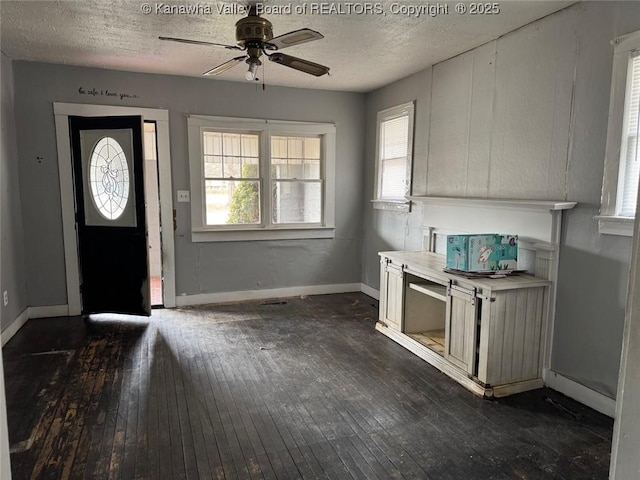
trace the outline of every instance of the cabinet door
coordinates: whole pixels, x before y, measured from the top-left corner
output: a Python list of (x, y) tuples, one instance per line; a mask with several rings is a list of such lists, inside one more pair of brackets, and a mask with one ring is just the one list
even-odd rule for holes
[(397, 266), (384, 260), (381, 263), (381, 284), (379, 310), (379, 320), (387, 326), (396, 330), (401, 330), (401, 322), (403, 311), (403, 274), (401, 266)]
[(478, 370), (478, 379), (485, 384), (498, 385), (530, 380), (540, 378), (542, 374), (541, 359), (542, 352), (541, 337), (547, 302), (547, 287), (534, 287), (530, 288), (521, 288), (495, 292), (493, 302), (482, 302), (482, 329)]
[(446, 319), (445, 328), (445, 358), (468, 373), (473, 375), (474, 371), (476, 347), (476, 311), (475, 290), (470, 290), (455, 286), (450, 286), (447, 291)]

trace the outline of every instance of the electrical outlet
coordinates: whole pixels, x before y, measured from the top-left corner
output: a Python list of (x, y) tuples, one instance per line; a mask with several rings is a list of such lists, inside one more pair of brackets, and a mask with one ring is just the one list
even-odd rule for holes
[(8, 305), (9, 301), (8, 291), (5, 290), (3, 293), (3, 301), (5, 308)]
[(189, 202), (190, 200), (190, 192), (188, 191), (180, 190), (178, 191), (177, 192), (177, 202)]

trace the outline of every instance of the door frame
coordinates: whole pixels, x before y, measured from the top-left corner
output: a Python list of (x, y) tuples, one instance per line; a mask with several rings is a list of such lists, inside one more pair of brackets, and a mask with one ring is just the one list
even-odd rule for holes
[(169, 110), (145, 108), (53, 102), (54, 108), (61, 200), (67, 295), (69, 315), (81, 315), (80, 278), (74, 200), (74, 193), (69, 125), (68, 116), (98, 117), (135, 115), (156, 122), (156, 132), (159, 180), (161, 231), (164, 306), (168, 308), (175, 307), (175, 267), (173, 221), (173, 204), (169, 131)]

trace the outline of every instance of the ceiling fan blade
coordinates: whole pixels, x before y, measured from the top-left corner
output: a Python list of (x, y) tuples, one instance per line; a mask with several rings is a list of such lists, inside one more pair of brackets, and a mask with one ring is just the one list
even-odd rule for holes
[(209, 42), (178, 38), (161, 36), (157, 38), (161, 39), (160, 40), (191, 44), (209, 46), (223, 47), (224, 48), (234, 50), (244, 50), (237, 46), (228, 45)]
[(292, 46), (317, 40), (323, 39), (325, 37), (318, 32), (310, 29), (305, 28), (287, 33), (271, 39), (266, 44), (274, 47), (278, 50)]
[(246, 56), (240, 56), (232, 59), (219, 65), (202, 74), (205, 76), (211, 76), (220, 74), (230, 69), (242, 61), (246, 59)]
[(274, 53), (268, 56), (269, 60), (276, 63), (310, 74), (318, 77), (329, 73), (330, 68), (313, 62), (288, 55), (280, 53)]

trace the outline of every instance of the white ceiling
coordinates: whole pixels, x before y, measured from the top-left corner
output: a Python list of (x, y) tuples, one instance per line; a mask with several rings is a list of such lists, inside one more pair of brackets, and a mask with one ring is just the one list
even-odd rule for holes
[[(0, 49), (12, 59), (133, 71), (198, 77), (205, 71), (239, 54), (222, 48), (159, 41), (158, 36), (178, 37), (234, 45), (234, 24), (243, 14), (219, 14), (218, 7), (245, 6), (247, 1), (169, 0), (165, 2), (151, 0), (125, 1), (86, 0), (82, 1), (0, 1)], [(499, 2), (500, 13), (496, 15), (459, 15), (454, 10), (455, 2), (442, 2), (450, 7), (448, 15), (412, 17), (391, 13), (392, 5), (429, 5), (425, 2), (380, 2), (385, 14), (279, 14), (263, 15), (273, 23), (275, 36), (301, 28), (310, 28), (321, 32), (325, 39), (289, 48), (286, 53), (329, 66), (332, 75), (316, 78), (268, 61), (262, 74), (267, 84), (318, 89), (366, 92), (385, 85), (491, 40), (576, 2), (570, 1), (503, 1)], [(156, 7), (165, 5), (189, 5), (200, 10), (198, 14), (185, 15), (156, 13)], [(210, 80), (244, 81), (244, 64)], [(314, 2), (290, 2), (268, 0), (263, 3), (268, 7), (306, 4), (308, 10)], [(348, 2), (327, 2), (330, 8), (341, 8), (347, 13)], [(148, 2), (153, 12), (144, 15), (142, 5)]]

